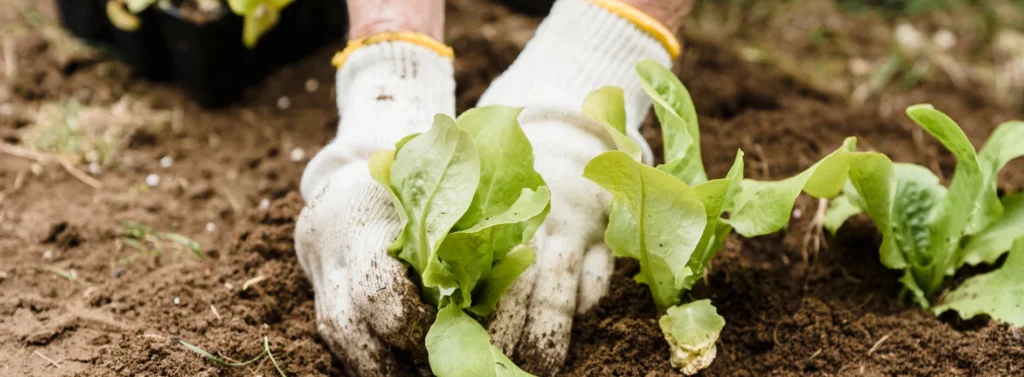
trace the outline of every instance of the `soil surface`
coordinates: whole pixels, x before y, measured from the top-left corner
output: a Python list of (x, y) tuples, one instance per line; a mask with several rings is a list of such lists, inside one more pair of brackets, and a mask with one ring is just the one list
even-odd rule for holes
[[(169, 115), (167, 128), (139, 128), (97, 179), (98, 189), (71, 175), (57, 163), (0, 155), (0, 376), (269, 376), (278, 373), (266, 358), (242, 368), (223, 367), (198, 357), (180, 344), (181, 339), (228, 360), (247, 360), (264, 352), (264, 338), (276, 360), (290, 376), (342, 375), (342, 367), (315, 332), (313, 291), (294, 257), (293, 224), (304, 203), (296, 191), (305, 162), (332, 136), (337, 122), (330, 57), (343, 41), (283, 69), (249, 91), (236, 107), (213, 111), (201, 109), (175, 88), (142, 82), (100, 53), (69, 49), (48, 36), (50, 26), (36, 26), (4, 38), (15, 47), (18, 73), (0, 85), (0, 141), (18, 147), (42, 105), (73, 100), (85, 106), (114, 106), (126, 96), (150, 111)], [(692, 293), (692, 298), (710, 298), (728, 322), (718, 343), (718, 357), (705, 376), (1024, 376), (1024, 342), (1019, 331), (983, 318), (966, 322), (949, 315), (937, 318), (898, 300), (898, 274), (878, 263), (878, 234), (867, 218), (856, 218), (816, 248), (811, 220), (819, 202), (803, 196), (787, 232), (755, 239), (730, 238), (704, 281)], [(1023, 116), (997, 104), (981, 90), (932, 81), (907, 92), (887, 94), (853, 110), (844, 101), (815, 90), (768, 65), (749, 64), (736, 56), (728, 42), (691, 36), (676, 70), (692, 93), (701, 118), (704, 161), (712, 178), (725, 175), (738, 148), (747, 152), (747, 177), (776, 180), (797, 173), (839, 146), (846, 136), (857, 136), (860, 149), (887, 152), (894, 160), (920, 163), (951, 176), (955, 161), (903, 116), (906, 105), (928, 101), (955, 118), (979, 147), (999, 122)], [(618, 261), (610, 295), (597, 308), (577, 319), (564, 376), (675, 376), (648, 292), (630, 278), (639, 270), (634, 262)], [(487, 2), (449, 1), (448, 41), (455, 49), (460, 112), (473, 104), (493, 78), (506, 68), (531, 35), (539, 20)], [(197, 241), (206, 256), (197, 259), (187, 248), (166, 247), (162, 253), (141, 255), (124, 238), (124, 221), (137, 221), (157, 231), (179, 233)], [(1024, 166), (1018, 161), (1005, 170), (999, 185), (1006, 190), (1024, 189)], [(11, 1), (0, 5), (0, 21), (23, 18)], [(658, 126), (650, 121), (643, 132), (658, 150)], [(48, 5), (40, 5), (43, 16), (56, 19)], [(145, 183), (153, 173), (161, 179), (151, 187)], [(291, 106), (278, 106), (284, 96)]]

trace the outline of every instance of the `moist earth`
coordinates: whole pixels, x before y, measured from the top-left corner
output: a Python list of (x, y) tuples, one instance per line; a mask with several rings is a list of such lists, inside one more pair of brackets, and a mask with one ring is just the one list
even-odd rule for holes
[[(47, 103), (72, 100), (86, 105), (109, 106), (128, 96), (172, 115), (168, 130), (139, 129), (118, 155), (119, 163), (98, 176), (102, 187), (93, 189), (52, 163), (34, 169), (32, 160), (1, 154), (0, 176), (0, 375), (55, 376), (276, 375), (267, 358), (240, 369), (219, 366), (183, 348), (181, 339), (229, 360), (247, 360), (263, 352), (264, 336), (279, 365), (291, 376), (344, 375), (344, 369), (316, 333), (313, 292), (296, 260), (293, 247), (294, 222), (304, 203), (296, 191), (305, 162), (333, 136), (337, 122), (330, 57), (342, 41), (282, 70), (248, 91), (237, 106), (217, 111), (202, 110), (174, 88), (140, 81), (101, 53), (70, 50), (44, 36), (47, 26), (12, 35), (19, 71), (0, 96), (6, 107), (0, 119), (0, 138), (9, 145), (22, 145), (21, 129), (34, 122), (34, 110)], [(703, 376), (1008, 376), (1024, 374), (1024, 344), (1019, 331), (983, 318), (964, 321), (951, 314), (937, 318), (899, 300), (898, 274), (878, 262), (879, 237), (870, 220), (858, 216), (835, 235), (819, 235), (810, 223), (820, 202), (802, 196), (790, 226), (780, 234), (752, 239), (730, 238), (691, 298), (710, 298), (727, 322), (718, 344), (718, 357)], [(704, 161), (711, 177), (725, 176), (738, 148), (747, 153), (746, 176), (761, 179), (778, 179), (795, 174), (856, 135), (860, 149), (883, 151), (898, 161), (921, 163), (949, 178), (956, 162), (901, 114), (906, 105), (929, 101), (958, 121), (976, 145), (980, 145), (999, 122), (1022, 116), (1001, 106), (980, 88), (960, 88), (938, 81), (851, 109), (846, 101), (818, 91), (768, 65), (749, 63), (735, 55), (729, 41), (688, 35), (686, 50), (675, 69), (692, 93), (701, 120)], [(597, 308), (577, 318), (564, 376), (675, 376), (648, 291), (633, 281), (638, 264), (620, 259), (616, 264), (610, 293)], [(449, 1), (448, 41), (459, 54), (455, 62), (459, 111), (471, 107), (490, 81), (508, 66), (531, 35), (539, 20), (488, 2)], [(157, 230), (185, 234), (202, 244), (202, 260), (181, 249), (121, 262), (137, 254), (122, 241), (123, 221), (139, 221)], [(1004, 171), (999, 187), (1007, 192), (1024, 188), (1024, 171), (1018, 161)], [(642, 131), (657, 151), (661, 133), (651, 118)], [(9, 21), (17, 14), (11, 2), (0, 5), (0, 16)], [(159, 174), (161, 182), (153, 188), (143, 184), (148, 174)], [(73, 280), (59, 276), (52, 267), (75, 274)], [(161, 167), (163, 156), (172, 156), (174, 165)], [(54, 19), (50, 5), (41, 5), (43, 14)], [(310, 80), (320, 83), (317, 90), (308, 90)], [(277, 106), (285, 96), (291, 106)]]

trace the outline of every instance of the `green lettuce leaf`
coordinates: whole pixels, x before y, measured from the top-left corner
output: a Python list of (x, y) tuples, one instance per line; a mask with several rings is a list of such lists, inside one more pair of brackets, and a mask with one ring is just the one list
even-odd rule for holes
[[(453, 292), (457, 290), (462, 294), (455, 298), (463, 308), (478, 301), (471, 295), (482, 279), (486, 281), (492, 273), (492, 264), (496, 263), (501, 264), (511, 250), (523, 242), (522, 224), (543, 213), (549, 205), (550, 193), (544, 185), (538, 191), (524, 189), (516, 202), (503, 213), (488, 218), (467, 229), (448, 234), (439, 246), (436, 256), (442, 268), (428, 269), (423, 276), (423, 284), (428, 287), (437, 287), (444, 291)], [(491, 284), (495, 301), (505, 290), (493, 292), (494, 284)], [(480, 314), (479, 308), (473, 314)], [(510, 277), (515, 280), (516, 275)]]
[(1003, 207), (997, 193), (997, 179), (999, 173), (1008, 162), (1024, 155), (1024, 121), (1011, 121), (999, 125), (989, 138), (978, 154), (979, 161), (984, 177), (984, 188), (967, 233), (972, 235), (983, 229), (1003, 215)]
[(1014, 326), (1024, 326), (1024, 278), (1024, 239), (1018, 239), (1014, 243), (1008, 256), (1002, 267), (992, 272), (967, 279), (964, 283), (945, 296), (941, 305), (934, 307), (933, 312), (937, 315), (947, 310), (955, 310), (966, 320), (980, 314), (987, 314), (999, 320), (1009, 323)]
[(490, 341), (488, 334), (481, 324), (454, 305), (449, 305), (438, 312), (436, 319), (426, 335), (426, 344), (429, 362), (433, 374), (440, 377), (523, 377), (531, 375), (521, 370)]
[(664, 171), (682, 180), (689, 185), (695, 185), (707, 181), (707, 177), (702, 161), (698, 119), (692, 99), (687, 89), (672, 72), (653, 60), (645, 60), (634, 66), (642, 87), (652, 100), (655, 113), (661, 124), (666, 163), (660, 167)]
[(945, 278), (949, 266), (955, 262), (955, 253), (968, 226), (985, 186), (984, 179), (975, 149), (959, 126), (946, 115), (936, 110), (930, 105), (913, 105), (906, 110), (908, 116), (945, 146), (957, 158), (957, 165), (947, 193), (939, 209), (939, 217), (931, 226), (930, 258), (918, 260), (929, 264), (914, 264), (910, 266), (916, 280), (927, 296), (932, 296), (938, 291)]
[(671, 349), (671, 362), (674, 367), (681, 369), (685, 375), (693, 375), (710, 365), (717, 353), (716, 343), (725, 324), (724, 318), (720, 316), (709, 300), (703, 299), (681, 305), (670, 307), (665, 314), (659, 320), (659, 325)]
[(228, 0), (228, 5), (234, 13), (244, 17), (242, 34), (243, 38), (243, 43), (247, 48), (251, 48), (255, 47), (261, 37), (275, 26), (279, 20), (281, 11), (296, 0)]
[(836, 234), (838, 230), (849, 218), (864, 212), (863, 210), (852, 202), (849, 196), (845, 195), (841, 195), (832, 200), (823, 220), (823, 227), (832, 234)]
[(421, 277), (430, 264), (437, 265), (436, 250), (450, 230), (468, 209), (480, 179), (480, 161), (470, 135), (458, 128), (454, 120), (440, 114), (435, 117), (433, 127), (427, 132), (408, 141), (398, 153), (392, 165), (390, 179), (391, 185), (400, 201), (408, 222), (402, 233), (404, 247), (395, 255), (414, 268)]
[(126, 0), (125, 3), (129, 11), (136, 14), (142, 12), (153, 4), (159, 0)]
[(493, 313), (500, 298), (512, 284), (528, 267), (534, 263), (536, 256), (535, 250), (525, 245), (520, 245), (507, 253), (506, 257), (494, 265), (489, 275), (478, 284), (474, 293), (473, 305), (466, 310), (480, 317), (487, 317)]
[(683, 285), (683, 290), (689, 290), (695, 282), (702, 278), (706, 268), (714, 256), (722, 249), (725, 239), (732, 230), (731, 226), (723, 223), (722, 216), (727, 206), (740, 191), (740, 185), (743, 178), (743, 151), (737, 151), (734, 163), (724, 179), (717, 179), (704, 182), (693, 187), (694, 191), (704, 206), (707, 218), (707, 222), (697, 246), (687, 265), (693, 274), (685, 278)]
[(636, 277), (637, 281), (649, 286), (657, 306), (663, 309), (678, 303), (685, 277), (693, 273), (685, 267), (699, 242), (707, 221), (704, 207), (694, 191), (683, 182), (666, 173), (636, 161), (622, 151), (612, 151), (599, 155), (588, 163), (584, 170), (584, 177), (600, 185), (612, 194), (614, 198), (622, 203), (636, 222), (636, 228), (608, 229), (607, 233), (626, 232), (636, 232), (638, 236), (638, 255), (641, 266), (640, 274)]
[(736, 232), (746, 237), (750, 237), (768, 234), (778, 231), (788, 224), (794, 203), (802, 190), (813, 196), (829, 198), (837, 195), (841, 192), (850, 168), (848, 159), (855, 146), (855, 138), (848, 138), (840, 149), (827, 156), (806, 170), (795, 176), (781, 181), (761, 181), (746, 179), (741, 183), (741, 191), (733, 201), (730, 218), (723, 221), (733, 227)]
[(1004, 197), (999, 205), (1003, 210), (1001, 216), (978, 233), (968, 238), (963, 247), (959, 250), (958, 261), (952, 271), (947, 271), (947, 275), (951, 275), (964, 264), (975, 265), (982, 263), (990, 264), (995, 263), (998, 258), (1010, 249), (1016, 239), (1024, 237), (1024, 193), (1018, 193)]
[(589, 94), (585, 99), (582, 112), (584, 116), (601, 124), (611, 136), (616, 145), (616, 148), (626, 153), (638, 161), (642, 159), (642, 151), (636, 143), (626, 135), (626, 119), (623, 90), (620, 88), (607, 86)]
[(518, 199), (523, 189), (536, 190), (545, 183), (534, 169), (534, 154), (532, 146), (520, 127), (517, 118), (522, 109), (495, 105), (467, 110), (455, 120), (459, 127), (470, 135), (479, 155), (480, 163), (480, 183), (475, 192), (471, 206), (455, 226), (456, 230), (466, 229), (488, 218), (506, 212)]

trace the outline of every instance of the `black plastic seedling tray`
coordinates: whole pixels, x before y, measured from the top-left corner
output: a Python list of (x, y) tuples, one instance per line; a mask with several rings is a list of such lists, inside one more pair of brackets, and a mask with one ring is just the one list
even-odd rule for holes
[(137, 74), (155, 80), (173, 79), (201, 104), (210, 108), (225, 105), (238, 97), (244, 87), (260, 80), (276, 66), (294, 61), (310, 53), (322, 45), (342, 37), (347, 29), (347, 14), (343, 0), (297, 0), (282, 11), (278, 24), (263, 36), (253, 49), (246, 48), (242, 42), (243, 19), (230, 11), (225, 5), (219, 14), (212, 15), (208, 21), (195, 22), (183, 16), (177, 8), (152, 7), (139, 15), (142, 23), (138, 30), (129, 32), (114, 27), (107, 18), (105, 10), (106, 0), (57, 0), (63, 24), (77, 36), (95, 42), (109, 45), (116, 55), (132, 67)]

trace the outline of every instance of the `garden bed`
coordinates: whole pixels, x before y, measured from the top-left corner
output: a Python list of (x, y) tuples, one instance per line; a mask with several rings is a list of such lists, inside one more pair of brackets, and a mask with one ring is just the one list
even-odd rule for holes
[[(0, 323), (0, 370), (13, 375), (47, 376), (220, 375), (275, 375), (274, 366), (266, 360), (241, 368), (222, 367), (198, 357), (180, 344), (180, 339), (239, 361), (261, 354), (265, 335), (271, 351), (288, 375), (341, 375), (343, 368), (317, 336), (312, 288), (297, 263), (293, 246), (294, 222), (303, 205), (296, 189), (308, 157), (333, 136), (338, 114), (331, 93), (335, 70), (327, 63), (340, 42), (285, 68), (243, 94), (241, 103), (217, 112), (204, 110), (176, 89), (131, 79), (122, 67), (94, 55), (70, 58), (38, 28), (14, 36), (20, 72), (0, 98), (12, 115), (0, 117), (0, 141), (19, 146), (21, 130), (35, 121), (31, 114), (42, 105), (71, 98), (91, 106), (112, 106), (128, 93), (150, 111), (170, 115), (165, 129), (140, 129), (117, 155), (120, 163), (97, 177), (102, 187), (93, 189), (55, 165), (41, 166), (35, 174), (30, 160), (0, 154)], [(710, 298), (728, 322), (718, 343), (718, 357), (704, 376), (987, 376), (1024, 374), (1024, 340), (1008, 326), (985, 320), (963, 322), (952, 316), (934, 317), (897, 298), (898, 274), (878, 262), (878, 234), (869, 219), (859, 216), (816, 249), (803, 246), (819, 201), (802, 196), (795, 207), (801, 212), (783, 233), (750, 240), (733, 236), (713, 262), (706, 281), (696, 285), (693, 298)], [(921, 163), (949, 177), (955, 164), (930, 137), (922, 137), (901, 110), (912, 103), (929, 102), (956, 119), (978, 146), (999, 122), (1024, 116), (999, 105), (978, 88), (959, 89), (940, 80), (851, 109), (845, 101), (815, 90), (770, 66), (745, 62), (733, 53), (731, 42), (691, 38), (676, 70), (692, 93), (701, 118), (704, 160), (710, 177), (724, 176), (739, 147), (747, 152), (746, 176), (759, 179), (790, 177), (838, 147), (846, 136), (857, 136), (860, 148), (885, 152), (897, 161)], [(638, 265), (619, 260), (609, 296), (596, 309), (576, 319), (569, 359), (563, 371), (566, 376), (674, 376), (649, 293), (631, 279)], [(469, 107), (492, 79), (509, 65), (538, 21), (495, 5), (453, 0), (449, 6), (449, 41), (455, 48), (460, 110)], [(124, 245), (122, 221), (139, 221), (157, 230), (184, 234), (200, 243), (207, 257), (199, 260), (187, 252), (166, 252), (159, 256), (118, 264), (134, 250)], [(1007, 191), (1024, 189), (1024, 168), (1019, 160), (1003, 171), (1001, 182)], [(657, 148), (659, 133), (652, 121), (643, 131)], [(12, 20), (12, 6), (0, 4), (0, 17)], [(151, 173), (161, 178), (155, 187), (144, 186)], [(279, 108), (279, 98), (288, 97), (291, 107)], [(173, 164), (163, 168), (164, 156), (172, 156)], [(73, 280), (54, 272), (74, 272)], [(483, 28), (482, 20), (500, 20)], [(54, 9), (42, 9), (52, 20)]]

